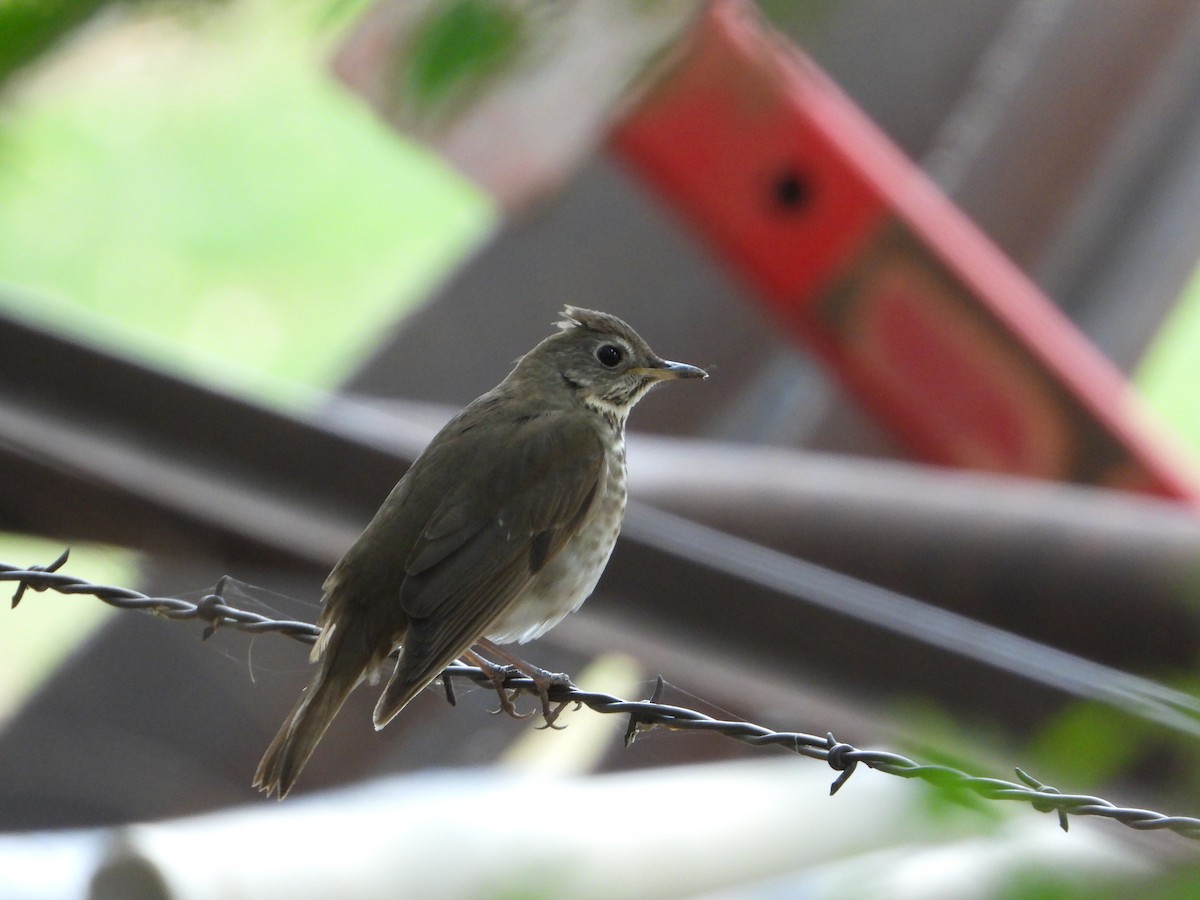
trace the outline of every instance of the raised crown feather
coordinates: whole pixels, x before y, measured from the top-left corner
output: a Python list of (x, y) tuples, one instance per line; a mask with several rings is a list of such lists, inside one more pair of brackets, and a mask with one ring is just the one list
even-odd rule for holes
[(566, 305), (563, 311), (564, 318), (556, 323), (558, 328), (564, 332), (575, 328), (618, 336), (634, 344), (644, 344), (644, 340), (625, 322), (613, 314)]

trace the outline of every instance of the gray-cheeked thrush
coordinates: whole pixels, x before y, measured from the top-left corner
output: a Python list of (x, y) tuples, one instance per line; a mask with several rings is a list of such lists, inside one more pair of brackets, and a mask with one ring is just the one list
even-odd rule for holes
[[(376, 681), (394, 650), (400, 648), (396, 665), (374, 711), (374, 726), (381, 729), (450, 664), (461, 657), (482, 661), (470, 648), (532, 640), (584, 603), (598, 581), (616, 541), (626, 505), (625, 421), (632, 406), (662, 380), (707, 377), (702, 369), (661, 359), (627, 324), (613, 315), (567, 306), (558, 332), (531, 349), (500, 384), (468, 405), (442, 429), (391, 492), (369, 524), (325, 580), (320, 636), (311, 656), (321, 666), (267, 750), (253, 784), (268, 794), (286, 795), (346, 697), (362, 680)], [(548, 723), (547, 687), (538, 684)], [(511, 712), (511, 702), (500, 689), (502, 705)]]

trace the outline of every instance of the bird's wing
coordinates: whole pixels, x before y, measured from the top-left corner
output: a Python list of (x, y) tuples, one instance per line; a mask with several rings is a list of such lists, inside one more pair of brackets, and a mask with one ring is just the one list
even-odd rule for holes
[(594, 502), (603, 490), (607, 472), (603, 445), (595, 429), (586, 421), (564, 414), (551, 413), (508, 422), (503, 433), (473, 460), (473, 467), (452, 484), (430, 480), (427, 488), (443, 492), (408, 556), (399, 600), (409, 622), (394, 682), (398, 692), (402, 684), (423, 685), (483, 636), (491, 622), (511, 604), (537, 572), (555, 557), (586, 520)]

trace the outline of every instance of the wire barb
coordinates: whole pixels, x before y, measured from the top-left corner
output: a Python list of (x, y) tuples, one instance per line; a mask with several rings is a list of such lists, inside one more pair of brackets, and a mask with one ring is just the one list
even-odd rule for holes
[[(1119, 807), (1099, 797), (1062, 793), (1016, 768), (1019, 783), (977, 776), (945, 766), (925, 765), (888, 751), (860, 749), (834, 738), (832, 732), (819, 736), (797, 732), (776, 732), (751, 722), (715, 719), (696, 710), (660, 703), (665, 684), (660, 675), (650, 700), (630, 701), (602, 693), (581, 690), (570, 684), (554, 684), (547, 694), (552, 701), (586, 706), (597, 713), (629, 716), (624, 743), (631, 744), (641, 730), (658, 726), (677, 731), (713, 732), (754, 746), (776, 745), (805, 757), (823, 761), (840, 773), (829, 790), (835, 795), (860, 765), (897, 777), (918, 779), (936, 787), (970, 791), (986, 799), (1026, 802), (1039, 812), (1057, 812), (1060, 826), (1066, 831), (1070, 816), (1105, 817), (1137, 830), (1168, 830), (1188, 839), (1200, 840), (1200, 818), (1167, 815), (1151, 810)], [(305, 644), (314, 644), (320, 631), (314, 624), (290, 620), (276, 620), (228, 605), (223, 596), (229, 578), (222, 578), (210, 593), (197, 603), (177, 598), (153, 597), (129, 589), (95, 584), (56, 571), (68, 560), (66, 551), (50, 565), (25, 568), (0, 563), (0, 580), (18, 584), (12, 606), (18, 605), (26, 590), (53, 591), (67, 595), (88, 594), (116, 608), (142, 610), (172, 620), (197, 619), (206, 622), (202, 638), (209, 638), (219, 626), (254, 633), (277, 633)], [(478, 667), (455, 663), (443, 671), (442, 678), (448, 701), (454, 702), (453, 680), (462, 678), (491, 688), (491, 675)], [(503, 689), (538, 696), (539, 687), (528, 675), (509, 673), (502, 682)]]
[[(628, 724), (624, 736), (623, 742), (626, 749), (632, 745), (644, 723), (635, 709), (630, 712)], [(665, 681), (662, 676), (658, 674), (655, 687), (647, 703), (652, 704), (657, 704), (665, 691)]]
[[(1019, 767), (1015, 767), (1015, 772), (1018, 778), (1026, 785), (1042, 793), (1058, 795), (1062, 793), (1052, 786), (1045, 785)], [(1065, 811), (1043, 801), (1034, 800), (1030, 803), (1036, 811), (1043, 812), (1057, 812), (1060, 827), (1065, 832), (1069, 832), (1069, 819)]]
[[(46, 590), (45, 586), (22, 580), (18, 582), (18, 586), (11, 600), (11, 608), (15, 609), (21, 601), (27, 589), (31, 588), (38, 591)], [(30, 571), (39, 572), (54, 572), (67, 562), (70, 552), (70, 548), (65, 548), (61, 554), (51, 563), (46, 566), (36, 566), (30, 567)]]
[(859, 760), (852, 755), (857, 752), (853, 746), (836, 740), (830, 731), (827, 735), (827, 763), (836, 771), (840, 773), (830, 787), (830, 796), (835, 795), (848, 780), (855, 771)]

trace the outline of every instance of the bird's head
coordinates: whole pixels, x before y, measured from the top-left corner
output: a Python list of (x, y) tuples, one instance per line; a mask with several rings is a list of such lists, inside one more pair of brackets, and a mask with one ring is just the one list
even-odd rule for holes
[(656, 384), (668, 380), (708, 377), (704, 370), (691, 365), (664, 360), (622, 319), (607, 313), (567, 306), (558, 333), (541, 342), (522, 362), (551, 370), (592, 409), (622, 423), (634, 404)]

